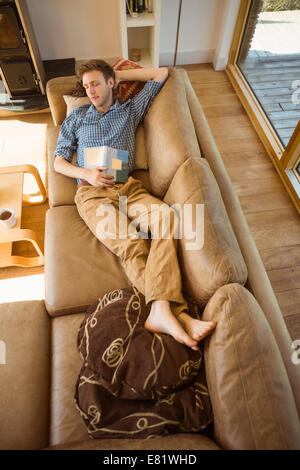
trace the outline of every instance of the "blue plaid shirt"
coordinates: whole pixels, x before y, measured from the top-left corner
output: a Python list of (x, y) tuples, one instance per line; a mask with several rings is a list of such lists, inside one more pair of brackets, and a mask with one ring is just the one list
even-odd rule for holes
[[(77, 149), (77, 166), (84, 167), (84, 147), (108, 146), (119, 149), (128, 151), (129, 157), (129, 173), (134, 169), (135, 133), (136, 129), (143, 119), (152, 102), (162, 86), (164, 82), (156, 82), (148, 80), (141, 91), (132, 99), (131, 98), (121, 105), (117, 99), (106, 113), (102, 114), (96, 110), (93, 104), (80, 106), (72, 111), (62, 124), (55, 152), (55, 156), (63, 156), (67, 161), (71, 162), (73, 154)], [(78, 178), (78, 182), (83, 181)]]

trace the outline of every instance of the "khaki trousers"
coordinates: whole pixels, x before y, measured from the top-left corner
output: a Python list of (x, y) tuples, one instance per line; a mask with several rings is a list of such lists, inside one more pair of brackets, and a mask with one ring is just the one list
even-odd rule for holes
[(126, 273), (132, 284), (144, 295), (147, 304), (154, 300), (168, 300), (171, 304), (172, 312), (176, 317), (188, 307), (182, 295), (182, 288), (181, 275), (177, 255), (177, 240), (173, 238), (178, 226), (178, 216), (172, 208), (153, 196), (144, 188), (139, 180), (129, 177), (128, 182), (104, 189), (92, 186), (82, 186), (77, 189), (75, 200), (79, 214), (94, 235), (111, 251), (120, 258)]

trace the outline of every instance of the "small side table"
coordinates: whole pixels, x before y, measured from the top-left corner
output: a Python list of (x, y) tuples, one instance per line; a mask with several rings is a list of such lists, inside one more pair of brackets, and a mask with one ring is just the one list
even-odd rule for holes
[[(29, 205), (43, 204), (47, 198), (46, 191), (37, 169), (31, 165), (18, 165), (14, 166), (0, 167), (0, 202), (1, 208), (15, 208), (16, 225), (12, 228), (5, 228), (0, 225), (0, 267), (14, 266), (31, 267), (40, 266), (44, 264), (44, 257), (35, 231), (28, 229), (21, 229), (22, 207), (23, 202)], [(30, 196), (23, 195), (24, 173), (31, 173), (34, 177), (38, 185), (42, 199), (41, 201), (32, 202)], [(38, 255), (31, 257), (16, 256), (12, 255), (13, 242), (26, 240), (32, 243)]]

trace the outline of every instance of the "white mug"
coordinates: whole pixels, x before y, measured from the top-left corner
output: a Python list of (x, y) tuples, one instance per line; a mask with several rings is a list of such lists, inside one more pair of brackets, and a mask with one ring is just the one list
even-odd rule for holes
[(7, 228), (11, 228), (15, 226), (16, 225), (15, 210), (14, 208), (5, 208), (0, 210), (0, 221), (3, 227)]

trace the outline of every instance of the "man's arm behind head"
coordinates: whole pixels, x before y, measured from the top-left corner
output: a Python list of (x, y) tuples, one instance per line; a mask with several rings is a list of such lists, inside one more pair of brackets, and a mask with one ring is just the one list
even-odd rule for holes
[(160, 82), (164, 83), (168, 76), (168, 67), (160, 67), (158, 68), (146, 68), (134, 69), (119, 71), (115, 72), (117, 82), (124, 81), (143, 81), (145, 82), (149, 80)]

